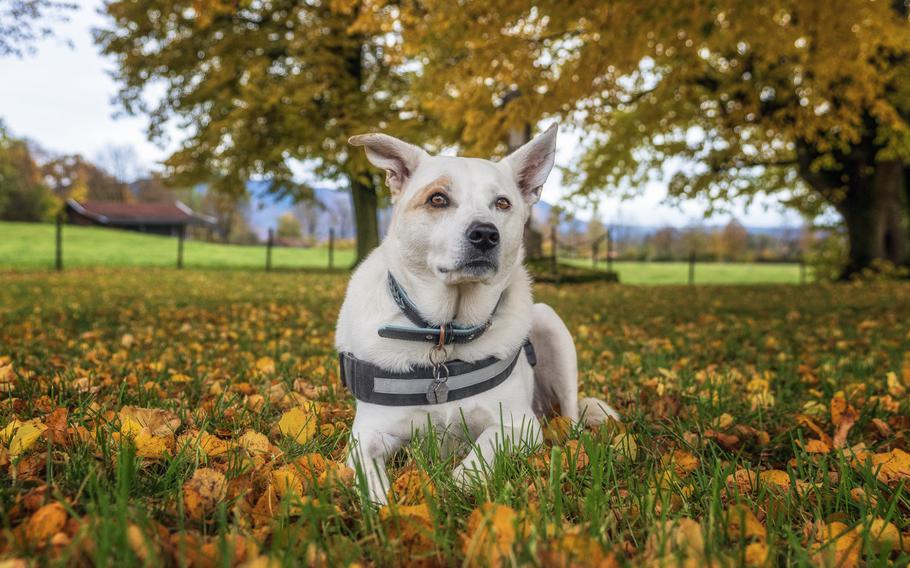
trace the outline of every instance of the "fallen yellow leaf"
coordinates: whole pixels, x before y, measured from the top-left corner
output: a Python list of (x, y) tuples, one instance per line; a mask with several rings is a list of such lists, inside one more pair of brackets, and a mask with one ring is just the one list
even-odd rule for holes
[(767, 536), (767, 532), (765, 528), (750, 509), (744, 505), (732, 505), (725, 513), (727, 537), (734, 541), (755, 539), (764, 541)]
[(20, 424), (13, 435), (9, 443), (9, 456), (16, 457), (31, 448), (40, 438), (42, 434), (47, 428), (39, 419), (32, 419)]
[(34, 546), (40, 546), (47, 542), (51, 537), (61, 531), (65, 526), (68, 516), (66, 510), (62, 504), (58, 502), (54, 502), (43, 506), (36, 511), (28, 520), (25, 524), (25, 535), (27, 540)]
[(212, 513), (216, 508), (218, 503), (225, 498), (227, 491), (227, 480), (223, 474), (211, 468), (199, 468), (194, 473), (193, 477), (183, 485), (184, 499), (184, 507), (189, 517), (195, 520), (201, 520)]
[(311, 408), (297, 406), (289, 410), (282, 415), (278, 423), (278, 428), (282, 435), (292, 438), (298, 443), (303, 444), (313, 437), (317, 429), (317, 419)]
[(402, 473), (392, 484), (388, 491), (388, 497), (389, 501), (401, 505), (417, 505), (426, 501), (427, 496), (432, 497), (435, 493), (435, 487), (429, 477), (421, 470), (413, 468)]
[(512, 547), (516, 539), (516, 531), (517, 513), (510, 507), (503, 505), (487, 502), (474, 510), (469, 517), (466, 530), (462, 537), (462, 549), (465, 556), (465, 562), (470, 566), (499, 566), (510, 555)]

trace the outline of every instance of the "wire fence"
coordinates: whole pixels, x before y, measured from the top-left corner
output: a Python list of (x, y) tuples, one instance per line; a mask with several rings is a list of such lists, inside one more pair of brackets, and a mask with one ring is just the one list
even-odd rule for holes
[[(568, 266), (565, 261), (569, 259), (590, 259), (590, 271), (602, 273), (600, 280), (619, 282), (620, 276), (615, 267), (614, 262), (619, 260), (612, 228), (606, 228), (602, 235), (579, 238), (576, 234), (570, 241), (560, 237), (557, 225), (551, 224), (548, 238), (548, 253), (538, 259), (548, 265), (550, 278), (556, 281), (565, 281), (564, 273), (571, 274), (581, 266), (578, 262)], [(687, 284), (696, 285), (697, 265), (727, 265), (735, 263), (707, 260), (699, 257), (697, 250), (693, 246), (687, 257)], [(801, 285), (808, 284), (808, 270), (804, 255), (800, 254), (796, 259), (778, 261), (778, 264), (791, 264), (798, 267), (798, 280)], [(657, 264), (665, 261), (646, 261)]]
[[(53, 252), (53, 266), (58, 271), (63, 271), (68, 259), (76, 266), (108, 265), (161, 266), (168, 264), (178, 269), (185, 269), (187, 256), (187, 241), (194, 242), (193, 249), (198, 264), (199, 256), (205, 251), (226, 257), (212, 262), (205, 262), (196, 267), (255, 268), (257, 265), (266, 271), (290, 268), (287, 256), (279, 263), (275, 263), (275, 251), (300, 251), (306, 260), (301, 263), (299, 258), (289, 263), (297, 268), (334, 270), (347, 267), (341, 265), (351, 254), (342, 254), (342, 262), (338, 262), (339, 241), (334, 228), (329, 228), (327, 240), (322, 245), (313, 247), (289, 244), (287, 240), (277, 238), (275, 230), (269, 228), (266, 241), (260, 244), (247, 244), (239, 245), (215, 243), (188, 239), (187, 226), (180, 226), (170, 237), (114, 228), (100, 228), (100, 230), (116, 235), (130, 234), (121, 239), (113, 238), (109, 242), (116, 243), (114, 255), (129, 256), (128, 262), (111, 262), (96, 261), (99, 255), (92, 249), (99, 246), (97, 242), (87, 242), (82, 235), (66, 238), (66, 217), (59, 214), (55, 219)], [(144, 256), (138, 246), (147, 245), (149, 241), (135, 241), (136, 235), (157, 239), (154, 245), (146, 248)], [(173, 253), (168, 252), (163, 240), (170, 241), (176, 237)], [(172, 260), (172, 264), (166, 261), (168, 255)], [(323, 251), (318, 254), (308, 254), (311, 252)]]
[[(652, 261), (625, 261), (617, 249), (624, 244), (617, 242), (612, 228), (607, 228), (603, 234), (587, 237), (573, 235), (569, 238), (560, 235), (557, 226), (552, 225), (542, 241), (542, 256), (530, 259), (533, 274), (540, 280), (558, 282), (587, 281), (620, 281), (620, 271), (637, 270), (646, 265), (655, 266), (673, 264), (678, 267), (680, 263)], [(266, 271), (297, 269), (347, 269), (352, 259), (350, 250), (344, 249), (339, 263), (339, 242), (334, 227), (328, 231), (328, 238), (323, 247), (288, 246), (288, 240), (277, 238), (276, 230), (270, 229), (266, 241), (257, 245), (218, 245), (201, 241), (190, 249), (190, 265), (199, 268), (233, 268), (254, 269), (258, 267)], [(699, 267), (709, 267), (737, 264), (711, 261), (700, 258), (693, 248), (685, 261), (687, 269), (685, 274), (675, 272), (671, 283), (717, 283), (717, 271), (712, 268), (699, 280)], [(59, 271), (63, 270), (67, 260), (66, 251), (68, 246), (86, 246), (70, 244), (65, 238), (65, 217), (59, 216), (54, 231), (54, 267)], [(177, 232), (172, 266), (182, 270), (187, 264), (187, 231), (183, 228)], [(135, 258), (139, 255), (129, 250), (130, 260), (123, 265), (146, 266), (162, 266), (167, 264), (167, 248), (156, 247), (153, 255), (149, 250), (148, 264)], [(788, 263), (798, 267), (798, 283), (807, 284), (810, 273), (802, 256), (798, 260)], [(229, 256), (231, 260), (200, 262), (203, 247), (214, 247), (204, 250)], [(109, 263), (87, 261), (85, 252), (79, 249), (74, 266), (106, 265)], [(287, 255), (292, 251), (299, 251), (306, 259), (296, 256), (291, 260)], [(279, 250), (283, 251), (276, 263), (275, 252)], [(797, 279), (791, 276), (785, 281), (793, 282)], [(638, 275), (631, 275), (630, 280), (635, 280)], [(112, 232), (121, 230), (107, 229)]]

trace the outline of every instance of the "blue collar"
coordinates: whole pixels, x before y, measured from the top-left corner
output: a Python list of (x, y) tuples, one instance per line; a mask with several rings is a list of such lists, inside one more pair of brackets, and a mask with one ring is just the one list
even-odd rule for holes
[(406, 317), (413, 323), (415, 327), (385, 324), (379, 328), (378, 333), (381, 337), (385, 338), (433, 343), (439, 346), (468, 343), (481, 336), (492, 324), (492, 319), (502, 301), (501, 295), (489, 318), (486, 322), (475, 326), (460, 326), (451, 321), (439, 326), (434, 326), (427, 322), (420, 314), (416, 306), (390, 272), (388, 272), (388, 285), (391, 296)]

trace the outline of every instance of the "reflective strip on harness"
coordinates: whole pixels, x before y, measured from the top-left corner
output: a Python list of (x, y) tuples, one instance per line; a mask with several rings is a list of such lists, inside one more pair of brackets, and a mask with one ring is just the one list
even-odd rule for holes
[(359, 401), (388, 406), (407, 406), (433, 404), (463, 399), (490, 390), (505, 381), (510, 375), (523, 351), (532, 367), (536, 362), (533, 346), (528, 341), (512, 356), (502, 360), (492, 357), (477, 362), (451, 361), (444, 364), (449, 373), (445, 381), (446, 395), (440, 399), (428, 395), (437, 382), (433, 366), (419, 367), (407, 373), (391, 373), (347, 353), (340, 354), (341, 377), (343, 383)]
[[(457, 375), (449, 375), (446, 384), (450, 390), (470, 387), (495, 377), (513, 365), (518, 355), (509, 359), (497, 360), (490, 365)], [(425, 379), (402, 379), (382, 377), (374, 377), (374, 392), (388, 394), (425, 394), (435, 380), (431, 378)]]

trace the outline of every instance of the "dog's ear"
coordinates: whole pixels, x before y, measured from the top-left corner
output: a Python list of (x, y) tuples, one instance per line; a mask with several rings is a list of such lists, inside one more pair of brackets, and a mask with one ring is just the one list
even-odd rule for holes
[(502, 160), (510, 167), (517, 185), (525, 201), (531, 206), (540, 199), (541, 190), (554, 164), (558, 125), (554, 123), (542, 134), (528, 142)]
[(409, 177), (413, 174), (421, 160), (428, 155), (425, 151), (413, 145), (388, 135), (379, 133), (352, 136), (348, 141), (352, 146), (364, 146), (367, 158), (371, 164), (386, 171), (386, 182), (391, 191), (393, 200), (395, 199)]

